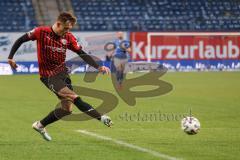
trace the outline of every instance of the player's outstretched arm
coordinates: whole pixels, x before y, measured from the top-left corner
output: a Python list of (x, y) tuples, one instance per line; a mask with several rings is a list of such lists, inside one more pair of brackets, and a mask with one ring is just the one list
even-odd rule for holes
[(104, 72), (108, 74), (110, 73), (110, 69), (108, 67), (104, 66), (99, 66), (96, 62), (92, 57), (82, 50), (80, 50), (80, 51), (76, 53), (87, 63), (95, 68), (99, 70), (99, 72), (105, 73)]
[(21, 36), (21, 37), (17, 39), (11, 49), (10, 53), (8, 57), (8, 62), (10, 66), (14, 69), (18, 68), (17, 67), (16, 63), (13, 59), (13, 57), (20, 46), (25, 42), (29, 41), (30, 39), (27, 33)]

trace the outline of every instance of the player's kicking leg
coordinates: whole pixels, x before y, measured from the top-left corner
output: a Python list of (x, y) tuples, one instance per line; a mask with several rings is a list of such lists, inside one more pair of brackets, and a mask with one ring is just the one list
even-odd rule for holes
[(48, 125), (55, 122), (64, 117), (71, 114), (72, 107), (72, 103), (75, 104), (78, 109), (92, 117), (95, 118), (100, 121), (105, 125), (109, 127), (113, 124), (109, 116), (104, 115), (100, 115), (92, 106), (85, 102), (81, 100), (81, 99), (74, 91), (73, 93), (73, 89), (71, 85), (71, 81), (67, 73), (59, 73), (58, 75), (48, 78), (41, 78), (41, 81), (58, 96), (61, 101), (61, 107), (57, 108), (52, 111), (44, 118), (40, 121), (34, 122), (32, 126), (32, 127), (42, 135), (44, 139), (49, 141), (52, 139), (48, 133), (47, 132), (45, 128)]
[(71, 99), (71, 100), (76, 107), (81, 111), (96, 119), (100, 121), (105, 125), (109, 127), (111, 127), (113, 123), (112, 124), (111, 118), (105, 115), (102, 115), (98, 112), (89, 104), (85, 102), (74, 92), (67, 87), (63, 87), (58, 93), (61, 97), (65, 97), (66, 98)]

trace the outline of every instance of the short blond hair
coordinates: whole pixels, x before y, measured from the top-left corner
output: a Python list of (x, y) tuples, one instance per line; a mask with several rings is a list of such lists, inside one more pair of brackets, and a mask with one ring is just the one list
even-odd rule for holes
[(61, 13), (60, 13), (57, 19), (57, 21), (59, 21), (63, 23), (64, 24), (69, 23), (69, 22), (73, 24), (73, 25), (76, 24), (77, 19), (72, 13), (68, 12), (63, 12)]

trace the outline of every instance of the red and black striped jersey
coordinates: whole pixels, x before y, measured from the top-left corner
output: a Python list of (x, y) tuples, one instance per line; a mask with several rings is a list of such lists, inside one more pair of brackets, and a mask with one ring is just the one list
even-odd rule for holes
[(69, 49), (75, 52), (79, 52), (81, 50), (81, 46), (79, 46), (75, 37), (70, 32), (66, 33), (63, 37), (59, 36), (55, 33), (54, 32), (51, 27), (47, 26), (47, 27), (43, 26), (42, 27), (38, 27), (29, 32), (28, 33), (28, 37), (32, 40), (37, 40), (37, 50), (39, 69), (39, 73), (41, 77), (49, 77), (58, 74), (58, 73), (67, 69), (66, 66), (65, 62), (66, 56), (66, 50)]

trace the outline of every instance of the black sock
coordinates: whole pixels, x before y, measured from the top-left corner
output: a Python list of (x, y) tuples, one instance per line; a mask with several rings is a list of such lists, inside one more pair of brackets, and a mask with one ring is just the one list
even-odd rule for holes
[(61, 108), (57, 108), (51, 112), (44, 118), (39, 122), (44, 126), (44, 127), (62, 118), (63, 117), (68, 115), (72, 113), (70, 112), (69, 112), (65, 110), (64, 110)]
[(80, 97), (78, 97), (74, 99), (74, 103), (79, 110), (89, 115), (90, 116), (99, 120), (101, 120), (101, 114), (95, 110), (92, 106), (87, 103), (83, 101), (82, 101)]

